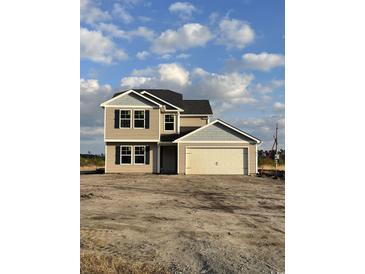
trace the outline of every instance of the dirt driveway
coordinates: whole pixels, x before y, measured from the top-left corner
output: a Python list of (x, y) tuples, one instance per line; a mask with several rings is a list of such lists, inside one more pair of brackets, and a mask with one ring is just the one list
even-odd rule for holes
[(81, 251), (118, 256), (131, 261), (140, 261), (164, 266), (173, 273), (269, 273), (284, 272), (284, 182), (266, 178), (257, 178), (245, 176), (196, 176), (170, 175), (116, 175), (81, 175)]

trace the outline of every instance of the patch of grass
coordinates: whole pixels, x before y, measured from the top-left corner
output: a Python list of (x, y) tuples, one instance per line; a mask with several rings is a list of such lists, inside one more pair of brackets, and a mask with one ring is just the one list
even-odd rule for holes
[(102, 155), (95, 155), (81, 154), (80, 157), (80, 167), (90, 166), (103, 167), (105, 162), (105, 157)]
[(119, 257), (115, 256), (109, 256), (93, 253), (89, 253), (81, 252), (80, 257), (80, 274), (155, 274), (159, 273), (164, 274), (171, 273), (161, 266), (157, 265), (151, 265), (144, 263), (126, 261)]

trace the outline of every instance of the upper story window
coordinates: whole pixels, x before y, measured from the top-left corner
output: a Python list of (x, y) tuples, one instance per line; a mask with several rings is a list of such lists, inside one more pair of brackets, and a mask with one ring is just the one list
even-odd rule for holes
[(131, 128), (131, 110), (120, 110), (120, 128)]
[(143, 110), (134, 110), (134, 128), (145, 128), (145, 111)]
[(175, 115), (169, 114), (165, 114), (164, 129), (166, 131), (173, 131), (174, 129), (175, 119)]

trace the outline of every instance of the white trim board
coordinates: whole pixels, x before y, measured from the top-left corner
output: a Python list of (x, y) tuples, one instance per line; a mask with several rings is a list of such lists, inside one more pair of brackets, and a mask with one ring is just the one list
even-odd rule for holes
[(104, 139), (104, 142), (134, 142), (138, 143), (145, 142), (150, 142), (154, 143), (155, 142), (159, 142), (159, 140), (157, 139)]
[(157, 107), (147, 106), (130, 105), (107, 105), (104, 107), (109, 108), (107, 107), (114, 108), (125, 108), (142, 109), (158, 109)]
[(118, 98), (120, 98), (129, 94), (132, 93), (146, 100), (147, 100), (160, 107), (162, 107), (162, 105), (158, 103), (147, 97), (146, 97), (139, 93), (131, 89), (125, 92), (102, 103), (100, 106), (103, 107), (107, 106), (107, 104), (117, 99)]
[[(245, 144), (249, 144), (249, 142), (243, 140), (241, 141), (181, 141), (176, 143), (210, 143), (223, 144), (230, 143)], [(175, 143), (174, 141), (173, 143)]]
[[(184, 142), (183, 140), (187, 137), (196, 133), (197, 132), (214, 124), (219, 123), (229, 128), (234, 131), (235, 131), (248, 138), (253, 140), (258, 143), (262, 143), (260, 142), (262, 141), (236, 128), (221, 120), (217, 119), (217, 120), (211, 122), (189, 133), (175, 140), (174, 143)], [(225, 142), (223, 141), (213, 141), (217, 143), (221, 142)], [(186, 141), (186, 143), (192, 142), (190, 141)], [(205, 141), (203, 142), (208, 142), (206, 141)], [(238, 141), (236, 142), (241, 142), (239, 141)], [(228, 142), (227, 140), (226, 142)], [(243, 140), (242, 142), (244, 142)]]
[(211, 114), (182, 114), (179, 116), (184, 117), (209, 117), (213, 115)]

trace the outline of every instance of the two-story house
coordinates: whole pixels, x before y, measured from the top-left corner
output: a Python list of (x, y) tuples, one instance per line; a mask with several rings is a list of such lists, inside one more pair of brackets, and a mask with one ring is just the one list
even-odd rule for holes
[(212, 110), (208, 100), (184, 100), (182, 94), (170, 90), (150, 89), (134, 89), (117, 93), (109, 100), (101, 104), (104, 109), (105, 173), (112, 173), (136, 172), (147, 173), (194, 174), (235, 174), (252, 175), (257, 173), (257, 146), (261, 143), (259, 139), (219, 119), (211, 122)]

